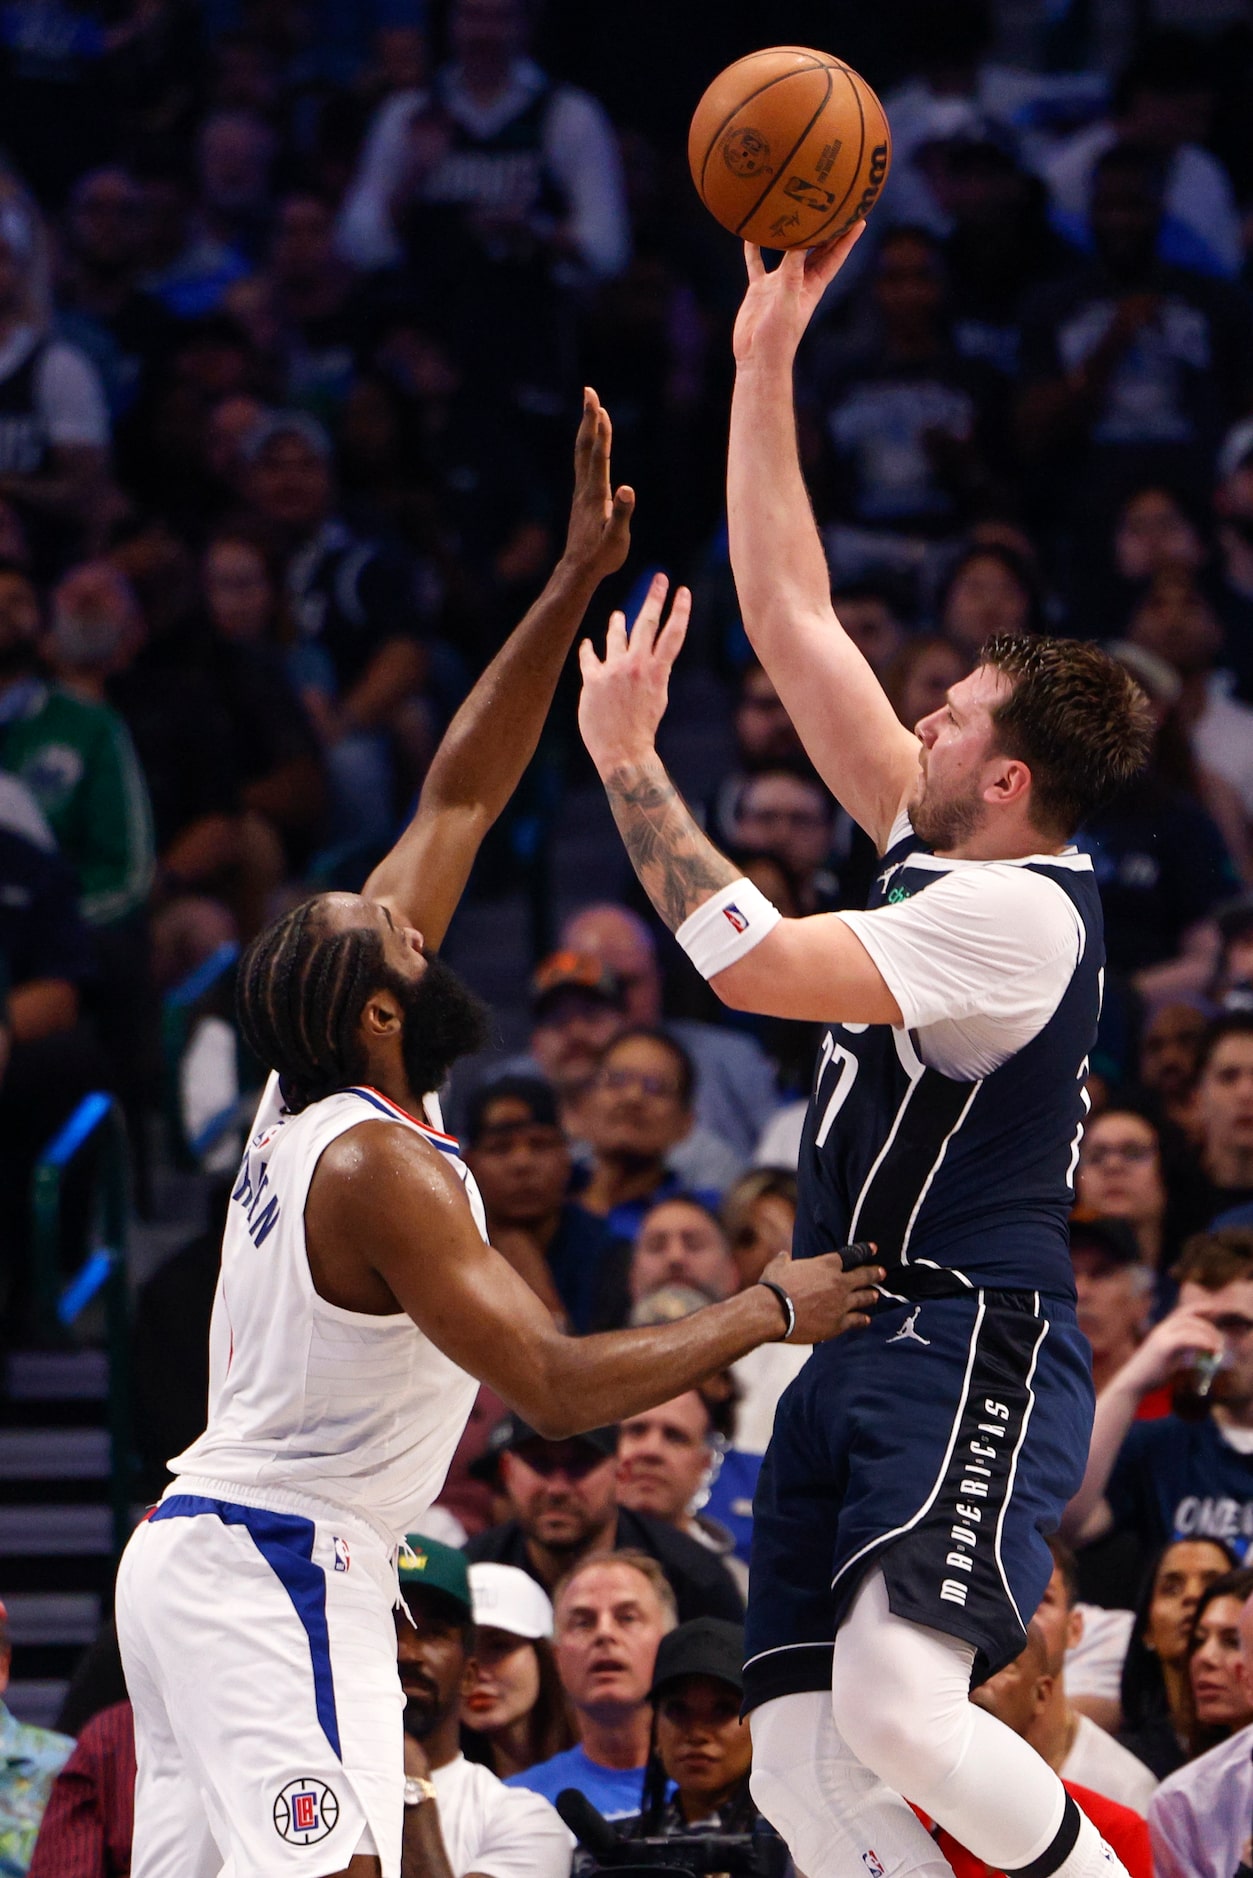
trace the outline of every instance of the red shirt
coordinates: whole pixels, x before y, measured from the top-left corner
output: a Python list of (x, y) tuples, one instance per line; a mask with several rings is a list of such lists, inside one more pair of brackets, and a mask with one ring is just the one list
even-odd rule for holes
[[(1082, 1786), (1064, 1782), (1067, 1791), (1095, 1826), (1125, 1866), (1131, 1878), (1152, 1878), (1152, 1863), (1147, 1822), (1132, 1810)], [(940, 1849), (951, 1865), (956, 1878), (987, 1878), (992, 1869), (959, 1844), (941, 1828), (931, 1825), (930, 1829)]]
[(131, 1866), (136, 1765), (132, 1706), (125, 1701), (104, 1709), (85, 1724), (76, 1746), (53, 1783), (26, 1878), (128, 1878)]

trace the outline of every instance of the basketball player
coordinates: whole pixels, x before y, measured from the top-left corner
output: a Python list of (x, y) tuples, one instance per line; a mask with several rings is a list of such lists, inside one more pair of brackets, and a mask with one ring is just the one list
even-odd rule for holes
[(1071, 641), (998, 638), (914, 734), (904, 728), (830, 607), (829, 575), (799, 469), (792, 404), (792, 359), (811, 312), (853, 241), (765, 272), (755, 250), (737, 332), (729, 471), (730, 548), (746, 630), (820, 772), (884, 857), (868, 911), (785, 920), (702, 835), (657, 759), (653, 741), (691, 601), (681, 588), (663, 625), (664, 579), (656, 581), (630, 640), (614, 615), (603, 664), (585, 643), (580, 721), (640, 880), (693, 961), (732, 1007), (827, 1024), (800, 1157), (799, 1257), (868, 1237), (889, 1269), (870, 1327), (815, 1354), (780, 1403), (755, 1505), (745, 1696), (753, 1717), (755, 1796), (809, 1878), (948, 1873), (902, 1792), (994, 1869), (1041, 1878), (1109, 1871), (1107, 1850), (1038, 1755), (968, 1699), (969, 1688), (1017, 1655), (1052, 1568), (1046, 1540), (1082, 1475), (1093, 1409), (1088, 1350), (1076, 1324), (1066, 1229), (1103, 974), (1101, 912), (1091, 867), (1068, 842), (1077, 824), (1142, 765), (1148, 733), (1147, 706), (1125, 673), (1097, 649)]
[(394, 1623), (396, 1545), (436, 1497), (482, 1378), (541, 1432), (560, 1437), (617, 1420), (679, 1393), (768, 1339), (829, 1337), (873, 1300), (863, 1272), (845, 1274), (837, 1257), (796, 1271), (776, 1260), (763, 1284), (676, 1325), (578, 1340), (560, 1335), (534, 1293), (484, 1240), (482, 1206), (452, 1141), (423, 1108), (456, 1054), (479, 1041), (480, 1007), (428, 948), (442, 938), (481, 839), (531, 755), (566, 651), (599, 578), (621, 565), (627, 545), (631, 492), (609, 493), (609, 421), (589, 392), (579, 437), (575, 502), (565, 557), (544, 593), (462, 707), (433, 763), (414, 821), (359, 895), (326, 893), (296, 909), (257, 938), (241, 964), (239, 1000), (243, 1032), (272, 1073), (233, 1191), (212, 1326), (208, 1429), (170, 1465), (178, 1478), (130, 1542), (118, 1573), (117, 1624), (138, 1741), (133, 1878), (276, 1878), (282, 1874), (399, 1878), (403, 1807), (428, 1801), (430, 1783), (404, 1779)]

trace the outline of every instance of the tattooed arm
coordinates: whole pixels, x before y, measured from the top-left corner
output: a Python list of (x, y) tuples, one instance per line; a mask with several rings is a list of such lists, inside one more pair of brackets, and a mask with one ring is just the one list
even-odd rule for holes
[[(603, 782), (632, 865), (657, 912), (673, 932), (712, 895), (739, 877), (739, 870), (702, 832), (657, 755), (654, 739), (667, 702), (669, 672), (681, 646), (690, 609), (690, 595), (680, 587), (664, 625), (660, 623), (667, 582), (657, 576), (628, 641), (624, 614), (611, 616), (603, 662), (585, 640), (579, 648), (583, 685), (579, 710), (581, 732)], [(862, 943), (836, 914), (782, 920), (752, 951), (709, 981), (727, 1005), (763, 1014), (822, 1021), (901, 1023), (900, 1009)]]

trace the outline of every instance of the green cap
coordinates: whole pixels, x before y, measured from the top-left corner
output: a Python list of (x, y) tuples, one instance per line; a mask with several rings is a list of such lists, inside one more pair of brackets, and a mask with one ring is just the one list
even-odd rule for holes
[(418, 1533), (408, 1534), (398, 1561), (398, 1573), (402, 1592), (423, 1587), (436, 1591), (451, 1599), (463, 1608), (468, 1617), (473, 1612), (466, 1559), (461, 1552), (447, 1545)]

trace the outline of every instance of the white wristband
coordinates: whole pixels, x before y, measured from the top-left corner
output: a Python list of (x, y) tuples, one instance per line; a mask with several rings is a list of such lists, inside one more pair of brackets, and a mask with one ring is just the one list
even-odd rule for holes
[(677, 929), (675, 937), (706, 981), (741, 959), (757, 946), (783, 917), (778, 910), (747, 877), (740, 877), (720, 890), (698, 908)]

